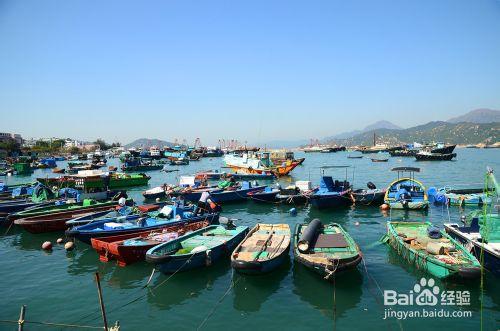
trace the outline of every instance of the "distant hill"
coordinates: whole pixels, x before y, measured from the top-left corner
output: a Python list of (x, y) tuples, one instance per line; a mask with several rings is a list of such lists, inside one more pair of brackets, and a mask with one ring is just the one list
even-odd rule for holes
[(166, 146), (172, 146), (175, 144), (174, 143), (162, 140), (156, 139), (140, 138), (124, 146), (126, 148), (141, 148), (139, 147), (148, 148), (154, 146), (161, 147), (159, 148)]
[(347, 139), (334, 140), (336, 143), (347, 145), (373, 145), (373, 134), (375, 133), (377, 137), (377, 142), (383, 142), (391, 144), (409, 143), (416, 142), (438, 142), (462, 144), (494, 143), (500, 141), (500, 122), (476, 124), (477, 123), (451, 123), (440, 121), (436, 121), (402, 130), (386, 129), (380, 129), (368, 131)]
[(324, 141), (328, 141), (338, 139), (347, 139), (363, 133), (366, 132), (378, 129), (402, 129), (402, 128), (390, 122), (385, 120), (381, 120), (365, 127), (364, 129), (360, 130), (355, 130), (342, 133), (332, 136), (324, 138)]
[(449, 119), (447, 122), (452, 123), (460, 123), (464, 122), (473, 123), (487, 123), (500, 122), (500, 111), (496, 110), (488, 109), (477, 109), (469, 112), (461, 116)]

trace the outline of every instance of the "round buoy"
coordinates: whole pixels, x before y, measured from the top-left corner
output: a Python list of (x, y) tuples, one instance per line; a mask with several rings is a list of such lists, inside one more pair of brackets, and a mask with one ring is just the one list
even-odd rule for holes
[(156, 198), (156, 200), (155, 200), (157, 203), (160, 202), (160, 198)]
[(388, 204), (383, 204), (379, 207), (383, 210), (388, 210), (390, 208)]
[(68, 251), (72, 251), (74, 248), (74, 243), (70, 241), (68, 242), (64, 245), (65, 250)]
[(58, 238), (56, 242), (59, 244), (62, 244), (64, 242), (63, 238)]
[(49, 241), (45, 241), (42, 245), (42, 249), (47, 250), (51, 250), (52, 248), (52, 243)]
[(359, 226), (361, 224), (358, 222), (353, 223), (356, 225), (354, 226)]

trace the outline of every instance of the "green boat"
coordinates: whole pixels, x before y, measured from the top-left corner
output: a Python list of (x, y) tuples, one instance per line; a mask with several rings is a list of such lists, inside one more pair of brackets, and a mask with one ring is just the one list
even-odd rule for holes
[(39, 182), (50, 187), (56, 186), (57, 187), (61, 187), (82, 188), (86, 190), (91, 189), (100, 189), (104, 188), (111, 189), (115, 189), (136, 186), (147, 186), (150, 177), (145, 174), (141, 173), (124, 174), (126, 173), (107, 173), (97, 170), (89, 170), (87, 171), (81, 171), (75, 175), (69, 175), (56, 178), (36, 178)]
[(361, 262), (362, 258), (361, 252), (358, 246), (351, 236), (338, 224), (334, 223), (323, 225), (319, 219), (314, 219), (308, 224), (297, 224), (294, 233), (294, 259), (298, 262), (311, 269), (322, 276), (325, 280), (332, 281), (337, 273), (350, 269), (354, 269)]
[(417, 268), (425, 271), (435, 277), (442, 279), (451, 277), (466, 278), (476, 278), (480, 276), (481, 270), (480, 264), (474, 256), (458, 242), (451, 237), (444, 231), (438, 230), (432, 226), (431, 222), (393, 222), (389, 221), (387, 224), (387, 233), (382, 240), (388, 243), (401, 256), (410, 264), (412, 264)]
[[(100, 207), (108, 207), (110, 208), (118, 205), (118, 201), (112, 200), (101, 202), (96, 201), (91, 199), (86, 199), (81, 202), (67, 203), (59, 205), (55, 205), (45, 206), (28, 209), (12, 214), (8, 216), (8, 220), (12, 221), (23, 218), (42, 216), (47, 216), (47, 220), (51, 218), (50, 216), (70, 213), (74, 213), (88, 210), (89, 213), (103, 208)], [(126, 202), (130, 205), (131, 200)]]
[(25, 175), (30, 174), (34, 171), (33, 170), (31, 166), (30, 163), (24, 162), (17, 162), (12, 165), (12, 166), (17, 175)]

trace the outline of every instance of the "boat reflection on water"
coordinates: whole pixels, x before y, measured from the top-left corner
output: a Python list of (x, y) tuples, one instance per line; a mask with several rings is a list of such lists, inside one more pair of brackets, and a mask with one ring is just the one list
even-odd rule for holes
[(37, 250), (35, 251), (40, 251), (42, 243), (46, 241), (51, 241), (54, 246), (55, 251), (57, 247), (55, 241), (56, 243), (57, 238), (64, 238), (64, 232), (41, 233), (35, 235), (28, 232), (17, 226), (12, 226), (8, 231), (7, 235), (15, 235), (12, 242), (12, 246), (17, 248), (21, 250), (30, 251)]
[(334, 285), (327, 281), (317, 274), (299, 263), (295, 263), (293, 269), (293, 280), (294, 288), (293, 292), (303, 301), (309, 303), (313, 308), (317, 309), (324, 315), (332, 319), (339, 319), (348, 311), (356, 307), (361, 301), (363, 282), (363, 276), (358, 266), (358, 268), (340, 273), (337, 276), (335, 288), (336, 305), (335, 316), (334, 315)]
[(180, 272), (176, 274), (167, 281), (162, 284), (170, 275), (155, 276), (149, 287), (147, 298), (148, 303), (153, 304), (161, 310), (167, 310), (186, 301), (197, 297), (207, 290), (210, 290), (217, 286), (217, 293), (228, 287), (231, 280), (230, 266), (229, 259), (206, 268), (194, 269), (187, 272)]
[(291, 260), (288, 255), (288, 259), (277, 269), (270, 273), (259, 275), (246, 275), (235, 272), (232, 281), (237, 282), (233, 289), (234, 300), (233, 301), (233, 306), (236, 310), (244, 312), (256, 312), (260, 310), (262, 305), (275, 293), (279, 290), (282, 282), (291, 271)]
[(146, 285), (150, 275), (152, 271), (152, 267), (150, 264), (143, 262), (135, 263), (126, 267), (119, 267), (115, 261), (110, 262), (106, 263), (100, 262), (97, 256), (97, 262), (103, 265), (107, 265), (112, 266), (112, 271), (109, 278), (106, 282), (109, 286), (116, 288), (123, 289), (131, 289), (140, 288)]

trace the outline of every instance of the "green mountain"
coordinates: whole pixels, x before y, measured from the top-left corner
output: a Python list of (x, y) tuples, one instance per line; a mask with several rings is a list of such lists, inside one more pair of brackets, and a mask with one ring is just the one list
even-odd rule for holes
[(357, 145), (372, 145), (374, 132), (378, 143), (399, 144), (417, 142), (438, 142), (462, 144), (494, 143), (500, 141), (500, 122), (476, 124), (477, 123), (452, 123), (437, 121), (405, 129), (398, 130), (390, 129), (378, 129), (365, 132), (346, 139), (340, 139), (332, 140), (331, 142), (348, 146)]

